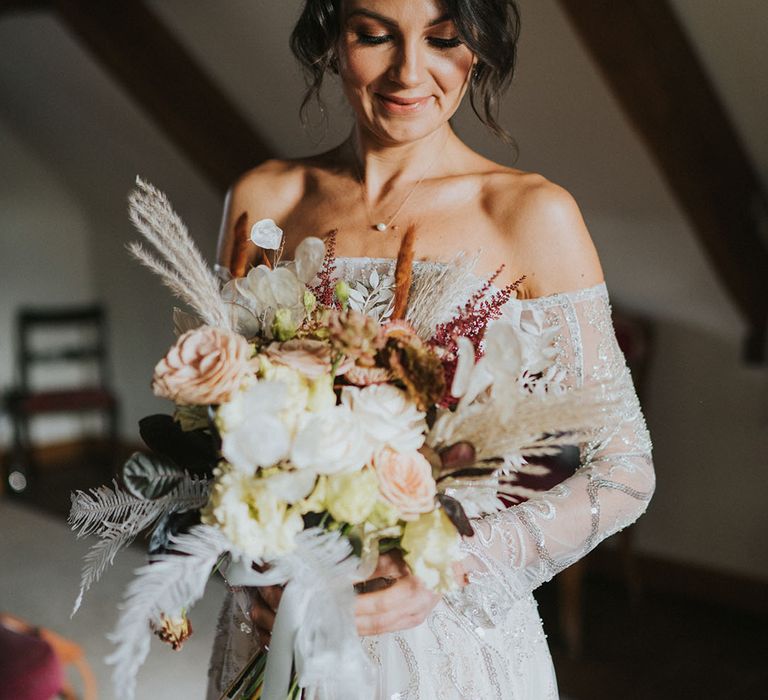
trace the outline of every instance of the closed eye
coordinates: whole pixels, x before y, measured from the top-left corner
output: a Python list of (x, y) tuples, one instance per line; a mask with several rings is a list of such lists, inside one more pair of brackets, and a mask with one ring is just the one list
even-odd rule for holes
[(463, 43), (460, 38), (458, 36), (451, 38), (447, 38), (429, 37), (428, 40), (429, 43), (436, 48), (443, 49), (448, 49), (455, 48), (459, 46)]
[(358, 32), (357, 35), (357, 42), (364, 45), (380, 45), (391, 41), (393, 37), (388, 34), (375, 35)]

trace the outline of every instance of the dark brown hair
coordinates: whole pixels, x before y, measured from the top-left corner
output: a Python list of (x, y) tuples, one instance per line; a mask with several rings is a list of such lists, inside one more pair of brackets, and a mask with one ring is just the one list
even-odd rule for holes
[[(515, 0), (440, 0), (456, 25), (460, 37), (477, 58), (469, 89), (470, 103), (476, 115), (490, 130), (505, 142), (512, 143), (511, 135), (498, 122), (499, 99), (510, 83), (514, 74), (520, 28), (520, 14)], [(341, 31), (340, 5), (342, 0), (305, 0), (304, 8), (292, 33), (290, 43), (292, 51), (306, 71), (308, 87), (301, 106), (302, 116), (311, 100), (319, 95), (326, 72), (337, 69), (336, 49)]]

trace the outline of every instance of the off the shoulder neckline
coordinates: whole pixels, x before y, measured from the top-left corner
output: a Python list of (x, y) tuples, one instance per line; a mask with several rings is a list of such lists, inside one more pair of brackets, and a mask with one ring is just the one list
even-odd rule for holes
[[(511, 304), (515, 303), (524, 305), (545, 306), (552, 306), (567, 300), (571, 302), (608, 294), (605, 280), (592, 286), (575, 290), (566, 291), (540, 297), (521, 299), (513, 297), (506, 303)], [(377, 257), (336, 256), (336, 260), (343, 263), (379, 264), (395, 265), (395, 258)], [(447, 266), (446, 262), (427, 260), (415, 260), (413, 265), (424, 266)]]

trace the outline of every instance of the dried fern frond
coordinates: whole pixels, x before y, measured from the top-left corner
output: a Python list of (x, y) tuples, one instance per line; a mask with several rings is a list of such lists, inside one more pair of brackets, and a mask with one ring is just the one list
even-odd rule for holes
[(459, 306), (465, 302), (469, 291), (477, 287), (480, 281), (472, 272), (478, 258), (477, 254), (470, 257), (460, 252), (453, 260), (445, 264), (426, 264), (414, 266), (406, 319), (414, 328), (419, 336), (425, 340), (431, 338), (439, 323), (444, 321), (452, 315)]
[(100, 539), (89, 549), (84, 559), (80, 589), (72, 611), (72, 616), (77, 612), (88, 589), (100, 579), (106, 569), (112, 564), (117, 553), (132, 542), (138, 534), (154, 525), (166, 514), (202, 508), (208, 500), (209, 482), (185, 474), (185, 479), (172, 491), (161, 498), (149, 500), (136, 497), (122, 490), (114, 482), (114, 489), (104, 486), (91, 490), (91, 494), (79, 491), (72, 495), (72, 505), (68, 522), (79, 538), (94, 534)]
[(190, 305), (206, 324), (232, 331), (232, 317), (220, 293), (218, 282), (179, 217), (172, 208), (166, 196), (150, 184), (137, 177), (136, 188), (129, 196), (129, 215), (132, 222), (144, 239), (152, 245), (158, 255), (147, 250), (138, 242), (131, 243), (128, 247), (132, 254), (143, 264), (156, 273), (175, 295)]
[(114, 665), (113, 680), (116, 696), (121, 700), (132, 700), (135, 694), (136, 674), (148, 655), (151, 641), (150, 621), (159, 622), (161, 613), (171, 616), (178, 615), (182, 609), (187, 609), (201, 598), (211, 572), (222, 554), (229, 549), (230, 543), (219, 529), (203, 525), (192, 527), (189, 533), (172, 538), (171, 544), (172, 554), (158, 555), (153, 563), (143, 566), (136, 571), (136, 576), (127, 588), (122, 606), (122, 611), (115, 629), (109, 636), (117, 648), (106, 659), (107, 663)]

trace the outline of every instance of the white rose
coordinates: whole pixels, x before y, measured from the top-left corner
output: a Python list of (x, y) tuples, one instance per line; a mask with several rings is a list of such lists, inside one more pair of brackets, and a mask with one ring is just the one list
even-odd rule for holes
[(255, 468), (272, 466), (287, 457), (290, 447), (290, 429), (280, 417), (280, 412), (286, 404), (287, 388), (283, 382), (269, 381), (258, 381), (243, 391), (237, 393), (233, 400), (220, 407), (217, 416), (217, 423), (222, 436), (222, 455), (233, 465), (243, 471), (252, 473)]
[(342, 392), (342, 404), (350, 407), (369, 440), (379, 449), (387, 446), (396, 451), (409, 452), (417, 450), (422, 446), (427, 427), (424, 412), (418, 410), (415, 404), (409, 400), (405, 392), (389, 384), (378, 384), (363, 388), (345, 387)]
[(300, 469), (307, 469), (319, 474), (332, 474), (356, 470), (361, 468), (372, 458), (373, 448), (360, 429), (358, 420), (347, 406), (335, 406), (322, 412), (306, 414), (295, 438), (290, 457), (293, 464)]

